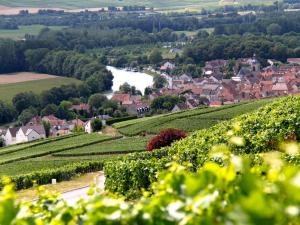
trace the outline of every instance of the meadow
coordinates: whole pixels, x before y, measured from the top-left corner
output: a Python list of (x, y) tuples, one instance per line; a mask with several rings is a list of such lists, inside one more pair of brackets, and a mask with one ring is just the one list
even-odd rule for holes
[[(33, 35), (38, 35), (42, 29), (46, 27), (47, 26), (39, 25), (30, 25), (28, 26), (19, 26), (19, 29), (15, 30), (0, 29), (0, 38), (7, 38), (15, 40), (20, 40), (24, 38), (26, 34)], [(60, 30), (64, 28), (66, 28), (62, 26), (49, 26), (48, 28), (52, 29), (53, 30)], [(0, 11), (1, 13), (1, 9)]]
[(56, 78), (45, 79), (39, 80), (29, 81), (16, 83), (4, 84), (0, 84), (0, 101), (4, 101), (5, 102), (10, 103), (14, 96), (17, 94), (21, 92), (26, 92), (31, 91), (37, 94), (39, 94), (44, 91), (52, 88), (75, 83), (75, 84), (79, 84), (82, 82), (78, 80), (73, 78), (62, 77), (58, 77)]

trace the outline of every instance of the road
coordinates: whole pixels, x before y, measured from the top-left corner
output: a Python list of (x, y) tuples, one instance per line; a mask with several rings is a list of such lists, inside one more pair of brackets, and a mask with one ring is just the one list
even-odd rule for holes
[[(88, 194), (87, 194), (90, 188), (90, 186), (86, 186), (88, 187), (85, 187), (62, 193), (61, 196), (61, 198), (65, 200), (69, 205), (75, 205), (75, 204), (79, 199), (84, 198), (89, 198)], [(101, 175), (97, 177), (96, 186), (99, 189), (104, 190), (105, 176), (103, 175)]]

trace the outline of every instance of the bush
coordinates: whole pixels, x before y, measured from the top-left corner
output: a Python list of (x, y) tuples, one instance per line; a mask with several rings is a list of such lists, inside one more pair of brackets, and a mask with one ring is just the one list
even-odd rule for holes
[[(67, 165), (56, 169), (52, 169), (44, 170), (38, 172), (34, 172), (27, 174), (16, 176), (11, 177), (12, 181), (16, 184), (15, 185), (16, 190), (19, 190), (28, 188), (32, 187), (36, 184), (38, 185), (42, 185), (51, 183), (52, 179), (57, 179), (58, 182), (70, 180), (71, 179), (77, 175), (82, 173), (86, 173), (98, 171), (103, 169), (103, 162), (98, 162), (94, 161), (96, 162), (89, 162), (75, 163), (71, 165)], [(4, 180), (0, 179), (0, 191), (3, 187), (3, 181)]]
[(91, 124), (93, 132), (101, 131), (102, 127), (102, 121), (101, 120), (97, 118), (98, 119), (94, 119)]
[(159, 149), (163, 147), (169, 146), (175, 141), (180, 140), (188, 136), (187, 135), (184, 131), (178, 129), (170, 128), (171, 129), (166, 129), (160, 132), (161, 133), (150, 140), (147, 146), (147, 150), (149, 151), (153, 151), (155, 149)]
[(5, 142), (4, 142), (3, 138), (0, 137), (0, 147), (4, 147)]

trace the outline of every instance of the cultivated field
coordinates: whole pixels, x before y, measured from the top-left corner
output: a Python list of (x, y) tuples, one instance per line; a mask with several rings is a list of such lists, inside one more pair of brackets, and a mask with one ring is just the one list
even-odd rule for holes
[(10, 175), (12, 176), (50, 169), (55, 169), (64, 166), (87, 161), (103, 161), (118, 157), (121, 154), (137, 151), (142, 151), (146, 149), (146, 144), (150, 137), (136, 138), (138, 137), (132, 138), (112, 137), (95, 133), (93, 134), (81, 134), (55, 138), (43, 140), (31, 143), (27, 143), (19, 145), (10, 146), (5, 148), (0, 148), (0, 175)]
[(56, 76), (45, 74), (41, 74), (26, 72), (22, 72), (20, 73), (4, 74), (0, 75), (0, 85), (3, 84), (19, 83), (23, 82), (39, 80), (49, 79), (54, 78), (59, 78)]
[[(41, 25), (32, 25), (28, 26), (19, 26), (19, 29), (17, 30), (12, 30), (0, 29), (0, 38), (7, 38), (15, 40), (19, 40), (24, 38), (26, 34), (34, 35), (38, 35), (43, 28), (45, 28), (45, 26)], [(48, 28), (52, 29), (53, 30), (60, 30), (64, 28), (66, 28), (62, 26), (49, 26)], [(0, 8), (0, 15), (1, 13), (1, 6)]]
[(218, 108), (202, 108), (174, 113), (155, 117), (136, 120), (125, 122), (118, 123), (113, 126), (118, 129), (121, 134), (129, 136), (134, 136), (145, 132), (149, 134), (155, 134), (159, 133), (162, 129), (169, 128), (178, 128), (190, 132), (201, 129), (205, 129), (225, 120), (227, 120), (237, 116), (254, 110), (271, 102), (271, 99), (252, 102), (248, 102), (232, 105), (225, 106)]
[[(31, 8), (29, 12), (37, 12), (39, 8), (50, 8), (76, 10), (76, 11), (81, 10), (87, 9), (92, 10), (97, 10), (98, 7), (116, 6), (133, 5), (144, 5), (148, 7), (153, 7), (157, 9), (168, 10), (198, 10), (204, 8), (216, 8), (216, 7), (228, 4), (233, 4), (233, 1), (205, 0), (167, 0), (163, 1), (159, 0), (122, 0), (124, 1), (117, 0), (113, 0), (109, 1), (105, 0), (91, 0), (87, 1), (75, 0), (70, 1), (68, 0), (61, 0), (57, 1), (47, 0), (41, 0), (37, 1), (31, 0), (0, 0), (0, 14), (17, 14), (20, 10), (25, 9)], [(240, 0), (237, 4), (271, 4), (275, 1), (269, 0)]]
[(74, 83), (78, 84), (82, 82), (78, 80), (73, 78), (62, 77), (58, 77), (44, 74), (26, 73), (17, 73), (19, 74), (5, 75), (0, 75), (0, 101), (10, 102), (15, 95), (21, 92), (33, 91), (34, 93), (38, 94), (43, 91), (51, 89), (51, 88)]

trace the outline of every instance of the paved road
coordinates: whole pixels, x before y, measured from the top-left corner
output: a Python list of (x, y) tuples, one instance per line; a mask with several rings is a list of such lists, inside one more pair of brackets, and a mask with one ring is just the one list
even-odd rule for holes
[[(61, 198), (62, 198), (70, 205), (74, 205), (79, 199), (84, 198), (88, 198), (91, 196), (88, 196), (87, 192), (89, 191), (90, 187), (91, 186), (88, 186), (86, 187), (74, 190), (67, 192), (61, 194)], [(104, 190), (105, 175), (101, 175), (97, 177), (97, 182), (96, 180), (97, 188)]]

